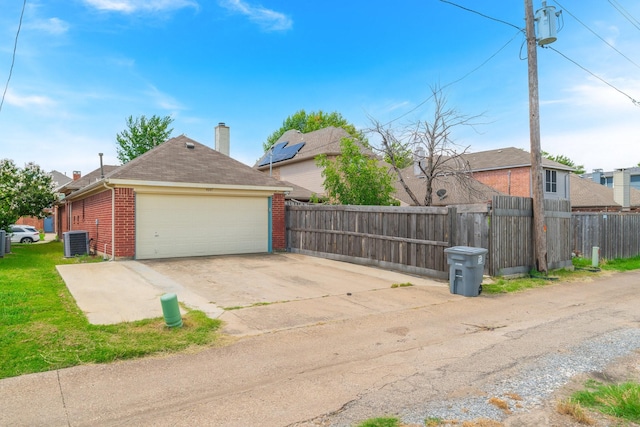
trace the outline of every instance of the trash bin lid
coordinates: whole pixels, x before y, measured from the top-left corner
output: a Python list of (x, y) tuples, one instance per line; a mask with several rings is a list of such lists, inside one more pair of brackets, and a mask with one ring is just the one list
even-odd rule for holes
[(454, 246), (443, 250), (447, 254), (471, 255), (482, 255), (488, 253), (488, 250), (484, 248), (480, 248), (465, 246)]

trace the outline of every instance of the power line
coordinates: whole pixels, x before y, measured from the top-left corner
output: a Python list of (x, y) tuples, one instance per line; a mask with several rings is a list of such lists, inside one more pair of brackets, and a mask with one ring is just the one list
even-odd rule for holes
[(592, 76), (596, 78), (610, 87), (617, 91), (631, 100), (634, 105), (640, 107), (640, 102), (635, 99), (623, 91), (592, 72), (586, 68), (575, 61), (571, 59), (561, 52), (554, 48), (547, 45), (542, 47), (552, 50), (560, 55)]
[(569, 11), (562, 5), (556, 0), (552, 0), (567, 13), (571, 16), (583, 26), (597, 37), (608, 46), (614, 50), (638, 68), (640, 69), (640, 65), (639, 65), (624, 54), (607, 41), (579, 19)]
[[(488, 63), (492, 59), (496, 56), (510, 44), (518, 35), (522, 34), (520, 29), (518, 29), (518, 32), (507, 42), (502, 46), (488, 58), (479, 65), (468, 72), (461, 77), (455, 80), (448, 83), (440, 88), (440, 90), (444, 89), (454, 84), (459, 82), (478, 70)], [(433, 98), (434, 94), (432, 94), (426, 99), (421, 102), (412, 109), (397, 117), (391, 120), (382, 126), (386, 126), (406, 116), (419, 108)]]
[[(633, 25), (639, 30), (640, 30), (640, 22), (636, 19), (627, 11), (618, 2), (614, 0), (609, 0), (609, 3), (624, 17)], [(616, 4), (613, 3), (615, 2)]]
[(460, 5), (447, 0), (439, 0), (442, 2), (453, 5), (454, 6), (462, 9), (469, 12), (477, 14), (485, 18), (508, 25), (517, 29), (521, 31), (525, 30), (513, 24), (503, 20), (495, 18), (492, 17), (477, 11)]
[(4, 102), (13, 70), (15, 62), (16, 53), (19, 33), (20, 33), (23, 17), (26, 6), (26, 0), (24, 0), (20, 17), (18, 28), (16, 33), (13, 51), (11, 64), (10, 68), (9, 73), (0, 104), (0, 113)]

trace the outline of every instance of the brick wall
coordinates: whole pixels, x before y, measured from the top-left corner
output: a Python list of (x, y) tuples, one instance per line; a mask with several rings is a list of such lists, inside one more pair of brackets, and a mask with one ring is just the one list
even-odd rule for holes
[[(77, 230), (89, 231), (90, 250), (100, 255), (114, 256), (112, 245), (112, 195), (110, 189), (71, 203), (71, 223), (67, 224), (67, 214), (64, 208), (60, 208), (62, 231)], [(130, 188), (115, 188), (115, 258), (133, 258), (135, 254), (135, 208), (134, 191)]]
[[(89, 231), (90, 245), (90, 251), (104, 255), (106, 243), (106, 254), (111, 255), (111, 191), (107, 190), (100, 193), (90, 196), (82, 200), (71, 202), (71, 223), (69, 228), (63, 228), (64, 231), (75, 230)], [(63, 223), (66, 223), (66, 214)]]
[(21, 217), (16, 221), (16, 225), (26, 225), (34, 227), (39, 230), (43, 230), (44, 228), (44, 219), (40, 218), (32, 217)]
[(531, 197), (530, 182), (530, 167), (515, 168), (500, 170), (489, 171), (473, 172), (473, 178), (507, 195), (523, 197)]
[(115, 247), (116, 249), (115, 258), (133, 258), (135, 255), (135, 196), (133, 188), (115, 188)]
[(272, 202), (272, 244), (273, 250), (286, 250), (285, 225), (285, 198), (283, 193), (277, 193), (273, 195)]

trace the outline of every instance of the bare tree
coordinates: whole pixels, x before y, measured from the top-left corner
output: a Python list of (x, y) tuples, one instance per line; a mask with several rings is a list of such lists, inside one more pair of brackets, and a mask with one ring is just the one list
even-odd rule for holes
[[(370, 117), (372, 128), (368, 131), (376, 134), (381, 138), (380, 149), (389, 160), (398, 177), (401, 184), (409, 196), (416, 205), (431, 206), (433, 201), (433, 182), (436, 177), (450, 175), (460, 185), (472, 190), (468, 185), (469, 164), (462, 158), (468, 151), (469, 147), (456, 143), (452, 138), (452, 131), (461, 126), (475, 126), (474, 122), (479, 116), (469, 116), (461, 114), (455, 109), (447, 106), (447, 100), (441, 89), (437, 87), (431, 87), (433, 104), (433, 109), (431, 117), (425, 120), (418, 120), (408, 125), (405, 129), (398, 131), (382, 124)], [(398, 147), (414, 151), (414, 164), (417, 172), (424, 176), (426, 190), (424, 199), (420, 201), (405, 182), (398, 166), (397, 157)]]

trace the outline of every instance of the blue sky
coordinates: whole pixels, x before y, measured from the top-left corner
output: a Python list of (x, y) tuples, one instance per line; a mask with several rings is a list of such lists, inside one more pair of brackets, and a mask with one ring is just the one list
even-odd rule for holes
[[(514, 28), (437, 0), (382, 2), (249, 0), (28, 0), (18, 41), (13, 73), (0, 115), (0, 157), (13, 159), (19, 166), (32, 160), (47, 170), (57, 170), (70, 176), (74, 169), (86, 174), (99, 166), (98, 152), (103, 152), (105, 164), (117, 164), (115, 135), (124, 129), (126, 116), (172, 115), (174, 136), (183, 134), (213, 147), (214, 128), (219, 121), (231, 127), (231, 156), (250, 165), (262, 155), (262, 142), (298, 109), (337, 111), (359, 128), (369, 127), (368, 115), (384, 123), (401, 116), (394, 124), (399, 127), (429, 116), (431, 103), (415, 108), (429, 97), (432, 85), (443, 86), (468, 74), (495, 54), (489, 62), (445, 90), (449, 105), (468, 115), (484, 114), (477, 129), (460, 129), (453, 137), (474, 152), (510, 146), (529, 149), (527, 69), (525, 38)], [(640, 162), (640, 106), (550, 49), (538, 49), (542, 149), (555, 154), (564, 154), (590, 169), (631, 167)], [(636, 100), (640, 100), (640, 33), (640, 3), (634, 0), (564, 0), (547, 2), (562, 11), (564, 25), (551, 46)], [(21, 0), (0, 0), (0, 83), (3, 91), (8, 76), (22, 4)], [(459, 0), (455, 3), (524, 28), (524, 1)], [(595, 36), (594, 32), (625, 55), (627, 59)], [(613, 5), (631, 14), (628, 20)], [(542, 5), (534, 0), (534, 10)]]

